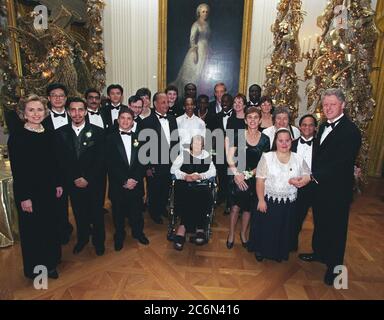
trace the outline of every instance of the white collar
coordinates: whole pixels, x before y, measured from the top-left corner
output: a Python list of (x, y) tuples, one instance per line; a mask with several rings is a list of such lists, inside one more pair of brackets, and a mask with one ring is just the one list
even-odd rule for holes
[(79, 132), (84, 129), (86, 123), (84, 122), (83, 124), (77, 127), (78, 126), (74, 126), (73, 122), (72, 124), (72, 127), (74, 131), (78, 131)]
[(52, 108), (51, 111), (52, 113), (61, 114), (59, 115), (64, 114), (66, 113), (64, 108), (62, 112), (59, 112), (55, 110)]
[(334, 119), (332, 120), (334, 121), (327, 120), (328, 123), (333, 123), (337, 121), (343, 117), (344, 115), (344, 113), (341, 114), (341, 115)]
[(116, 104), (118, 105), (114, 105), (111, 101), (111, 106), (116, 107), (118, 107), (122, 104), (120, 103)]
[(315, 138), (313, 136), (308, 139), (307, 139), (302, 136), (299, 137), (305, 141), (311, 141)]
[(185, 112), (184, 114), (184, 118), (187, 119), (193, 119), (197, 116), (194, 114), (193, 113), (191, 117), (189, 117)]
[(201, 154), (197, 156), (192, 155), (191, 151), (189, 149), (187, 150), (189, 154), (198, 159), (204, 159), (208, 157), (209, 155), (209, 153), (207, 151), (203, 149)]

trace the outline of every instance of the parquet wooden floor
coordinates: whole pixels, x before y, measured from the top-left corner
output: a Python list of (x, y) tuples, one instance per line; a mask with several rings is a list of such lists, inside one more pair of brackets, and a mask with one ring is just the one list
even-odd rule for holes
[[(325, 286), (322, 281), (325, 266), (318, 263), (306, 263), (299, 260), (296, 253), (291, 255), (288, 262), (278, 263), (270, 261), (257, 262), (252, 254), (243, 249), (237, 233), (234, 249), (228, 250), (225, 244), (227, 236), (229, 217), (223, 215), (223, 207), (218, 207), (212, 238), (208, 245), (197, 247), (187, 242), (182, 252), (175, 251), (171, 243), (166, 240), (166, 225), (156, 225), (146, 216), (145, 232), (150, 240), (150, 246), (142, 246), (128, 236), (121, 252), (114, 252), (113, 246), (111, 214), (106, 215), (107, 236), (105, 256), (97, 257), (92, 246), (88, 245), (84, 251), (76, 256), (71, 253), (75, 240), (73, 235), (70, 243), (63, 248), (63, 261), (59, 268), (60, 276), (59, 280), (49, 280), (49, 290), (35, 290), (31, 282), (22, 276), (20, 249), (18, 244), (8, 248), (0, 249), (0, 299), (200, 299), (372, 299), (384, 299), (384, 179), (371, 179), (363, 194), (357, 197), (352, 208), (345, 264), (348, 268), (349, 281), (347, 290), (338, 290)], [(310, 214), (305, 222), (301, 238), (299, 252), (309, 252), (312, 232), (312, 218)]]

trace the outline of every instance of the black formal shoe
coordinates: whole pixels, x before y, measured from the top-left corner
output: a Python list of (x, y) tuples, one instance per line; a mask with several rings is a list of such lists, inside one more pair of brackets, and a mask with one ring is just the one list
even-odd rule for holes
[(185, 241), (185, 234), (184, 236), (178, 235), (176, 235), (174, 239), (174, 248), (179, 251), (183, 250), (183, 248)]
[(88, 243), (89, 242), (77, 242), (73, 249), (73, 254), (77, 254), (81, 252)]
[(328, 267), (326, 272), (324, 276), (324, 283), (329, 286), (333, 286), (334, 284), (334, 282), (335, 278), (339, 275), (334, 273), (334, 267)]
[(256, 252), (255, 253), (255, 257), (258, 262), (262, 262), (264, 259), (264, 258), (260, 253)]
[(229, 239), (229, 237), (228, 237), (226, 242), (226, 246), (228, 249), (232, 249), (234, 245), (234, 241), (230, 242)]
[(299, 259), (301, 259), (303, 261), (307, 262), (318, 261), (314, 253), (303, 253), (298, 255)]
[(161, 217), (157, 217), (151, 216), (151, 219), (157, 224), (163, 224), (163, 221)]
[(100, 256), (104, 255), (105, 251), (105, 247), (103, 246), (99, 246), (101, 247), (95, 247), (95, 252), (97, 256)]
[(123, 247), (123, 243), (125, 242), (121, 241), (116, 241), (115, 239), (114, 246), (115, 251), (120, 251)]
[(54, 279), (58, 279), (59, 277), (59, 275), (56, 269), (55, 269), (48, 271), (48, 278)]
[(243, 247), (246, 248), (247, 248), (248, 242), (249, 241), (246, 241), (244, 242), (242, 237), (240, 232), (240, 239)]
[(135, 239), (137, 239), (139, 243), (144, 244), (142, 245), (147, 245), (149, 244), (149, 240), (147, 238), (144, 234), (140, 235), (139, 237), (135, 237)]

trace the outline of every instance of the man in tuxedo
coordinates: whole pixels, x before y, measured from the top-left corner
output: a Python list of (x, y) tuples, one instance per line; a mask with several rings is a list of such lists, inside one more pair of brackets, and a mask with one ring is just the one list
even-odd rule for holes
[(122, 105), (123, 97), (123, 89), (121, 85), (117, 84), (112, 84), (107, 87), (107, 92), (108, 100), (105, 105), (101, 109), (101, 115), (105, 122), (104, 123), (107, 133), (113, 132), (113, 128), (117, 128), (117, 123), (118, 113)]
[[(224, 144), (220, 143), (215, 134), (213, 134), (213, 141), (212, 145), (216, 155), (213, 157), (215, 165), (217, 169), (219, 184), (218, 198), (218, 202), (226, 202), (228, 195), (228, 175), (227, 171), (228, 165), (226, 160)], [(226, 93), (220, 96), (221, 106), (221, 111), (213, 116), (213, 120), (209, 129), (213, 132), (214, 131), (224, 137), (226, 136), (226, 134), (228, 119), (232, 116), (233, 110), (233, 98), (230, 94)], [(229, 213), (229, 212), (226, 207), (225, 213)]]
[(90, 234), (97, 255), (103, 255), (105, 250), (104, 243), (105, 238), (104, 215), (102, 210), (104, 201), (103, 186), (105, 167), (104, 159), (105, 155), (104, 149), (105, 145), (103, 129), (86, 121), (86, 117), (87, 111), (85, 102), (80, 98), (73, 98), (68, 105), (68, 112), (71, 119), (71, 124), (66, 125), (57, 130), (57, 145), (59, 145), (60, 165), (66, 178), (66, 187), (68, 190), (77, 227), (77, 242), (73, 250), (74, 254), (80, 253), (89, 241)]
[[(140, 126), (140, 139), (146, 139), (146, 145), (151, 147), (147, 156), (155, 151), (155, 158), (149, 157), (146, 173), (148, 185), (149, 201), (149, 212), (151, 217), (156, 224), (163, 224), (161, 216), (167, 216), (166, 208), (170, 183), (170, 169), (172, 162), (171, 152), (178, 150), (178, 142), (177, 123), (175, 117), (171, 115), (167, 115), (168, 107), (168, 103), (166, 94), (162, 92), (157, 92), (154, 97), (154, 103), (155, 111), (151, 113), (148, 117), (143, 120)], [(148, 134), (151, 133), (153, 138)]]
[(347, 237), (349, 211), (352, 200), (354, 179), (354, 166), (361, 144), (361, 133), (355, 124), (344, 114), (345, 102), (345, 96), (340, 89), (331, 88), (326, 90), (321, 98), (324, 114), (328, 121), (321, 124), (315, 146), (316, 150), (312, 163), (312, 180), (316, 183), (313, 207), (314, 222), (313, 253), (307, 254), (300, 254), (299, 258), (305, 261), (317, 261), (327, 264), (327, 269), (324, 279), (325, 284), (333, 286), (336, 275), (334, 271), (335, 266), (343, 265), (344, 256)]
[[(54, 83), (47, 86), (47, 96), (49, 101), (50, 111), (46, 118), (43, 120), (42, 124), (46, 130), (56, 130), (70, 123), (70, 119), (65, 109), (67, 101), (68, 89), (62, 84), (58, 83)], [(64, 187), (62, 197), (57, 199), (58, 211), (60, 220), (59, 225), (59, 230), (61, 242), (64, 245), (68, 243), (73, 230), (73, 225), (69, 222), (68, 205), (68, 191)], [(62, 146), (58, 144), (57, 148), (62, 148)]]
[[(300, 138), (293, 141), (291, 151), (300, 155), (306, 162), (311, 170), (313, 158), (315, 150), (314, 145), (314, 141), (317, 124), (317, 119), (311, 114), (306, 114), (299, 119), (299, 126), (301, 134)], [(296, 203), (296, 212), (294, 224), (294, 230), (291, 249), (297, 252), (299, 239), (299, 234), (302, 228), (302, 225), (306, 217), (309, 208), (313, 207), (314, 195), (314, 188), (315, 183), (312, 181), (304, 187), (298, 189), (298, 193)]]
[(50, 113), (48, 115), (43, 121), (42, 123), (45, 129), (50, 130), (55, 130), (61, 127), (70, 123), (70, 120), (65, 110), (67, 99), (68, 89), (62, 84), (58, 83), (54, 83), (47, 86), (47, 97), (48, 97)]
[(101, 111), (101, 96), (100, 92), (96, 89), (95, 88), (91, 88), (86, 90), (84, 96), (86, 100), (87, 108), (87, 113), (86, 120), (92, 124), (97, 126), (103, 129), (108, 129), (108, 124), (104, 114)]
[(150, 244), (143, 231), (144, 223), (142, 207), (144, 167), (138, 160), (139, 150), (138, 134), (132, 130), (134, 123), (134, 115), (133, 111), (126, 107), (121, 107), (117, 121), (118, 123), (118, 129), (108, 136), (106, 145), (107, 165), (111, 191), (111, 199), (113, 203), (113, 217), (115, 229), (114, 242), (116, 252), (122, 249), (125, 236), (125, 218), (127, 215), (132, 231), (132, 236), (144, 245)]
[(247, 103), (247, 107), (253, 106), (258, 107), (260, 107), (261, 89), (261, 87), (260, 86), (256, 84), (252, 84), (249, 88), (248, 93), (249, 97), (249, 101)]
[(143, 109), (144, 102), (143, 101), (140, 97), (141, 96), (133, 95), (128, 99), (128, 103), (129, 109), (133, 112), (134, 116), (134, 121), (132, 129), (132, 131), (137, 132), (137, 128), (140, 124), (142, 121), (140, 115)]
[(209, 109), (209, 113), (212, 115), (214, 115), (220, 112), (221, 112), (222, 108), (221, 102), (222, 97), (227, 91), (225, 84), (221, 82), (218, 83), (214, 85), (214, 92), (215, 100), (211, 102), (210, 101)]

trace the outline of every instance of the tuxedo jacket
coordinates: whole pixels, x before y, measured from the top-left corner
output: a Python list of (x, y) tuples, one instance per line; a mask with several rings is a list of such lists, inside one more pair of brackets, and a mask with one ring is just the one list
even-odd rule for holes
[[(100, 112), (104, 122), (105, 129), (107, 133), (111, 133), (114, 130), (118, 128), (118, 125), (116, 119), (113, 123), (112, 120), (112, 114), (111, 116), (112, 105), (108, 100), (103, 107), (100, 108)], [(120, 103), (120, 107), (125, 106), (123, 107), (128, 107)]]
[(104, 130), (97, 126), (86, 122), (85, 126), (78, 137), (72, 128), (72, 124), (66, 125), (56, 130), (56, 135), (58, 151), (57, 151), (60, 156), (59, 162), (66, 179), (67, 187), (70, 189), (74, 187), (74, 180), (75, 180), (81, 177), (85, 178), (89, 184), (89, 188), (103, 188), (105, 172), (105, 139)]
[[(42, 122), (43, 127), (47, 130), (55, 130), (52, 119), (50, 114), (48, 114), (48, 115)], [(68, 114), (67, 116), (67, 124), (71, 123), (70, 122), (70, 118)]]
[(348, 117), (344, 115), (339, 122), (320, 145), (321, 137), (326, 127), (325, 123), (321, 123), (315, 142), (316, 151), (312, 163), (312, 173), (314, 177), (318, 182), (319, 191), (325, 201), (345, 201), (350, 202), (352, 198), (354, 178), (354, 166), (361, 144), (361, 135), (360, 131), (357, 127)]
[[(104, 127), (104, 130), (108, 130), (110, 125), (109, 126), (109, 122), (111, 121), (111, 115), (108, 120), (106, 114), (106, 112), (103, 112), (101, 107), (100, 106), (99, 111), (100, 115), (102, 119)], [(89, 111), (87, 111), (86, 120), (87, 122), (91, 122), (89, 120)]]
[[(171, 159), (169, 159), (168, 164), (164, 163), (161, 163), (161, 158), (162, 148), (166, 148), (168, 150), (162, 152), (167, 152), (170, 158), (171, 152), (174, 148), (179, 142), (178, 129), (176, 119), (173, 115), (167, 115), (168, 119), (171, 136), (171, 141), (169, 145), (167, 141), (166, 137), (163, 131), (159, 120), (155, 112), (151, 112), (151, 114), (146, 118), (142, 120), (138, 129), (140, 135), (144, 129), (152, 129), (156, 131), (157, 141), (157, 161), (153, 163), (149, 162), (147, 165), (147, 168), (158, 168), (156, 169), (164, 172), (167, 171), (169, 172), (170, 166), (172, 164)], [(146, 143), (150, 141), (149, 137), (146, 137), (145, 141)], [(173, 137), (174, 139), (172, 140), (172, 131), (174, 136)]]
[(216, 114), (216, 100), (212, 100), (214, 101), (209, 102), (208, 113), (209, 114), (212, 116), (215, 116)]
[(128, 191), (122, 187), (128, 179), (133, 179), (139, 182), (131, 192), (141, 196), (143, 195), (143, 188), (144, 166), (139, 161), (139, 153), (140, 145), (138, 141), (138, 134), (134, 131), (131, 136), (131, 155), (129, 161), (128, 160), (122, 137), (119, 130), (114, 130), (106, 139), (106, 161), (109, 180), (112, 196), (117, 196), (123, 193), (121, 191)]

